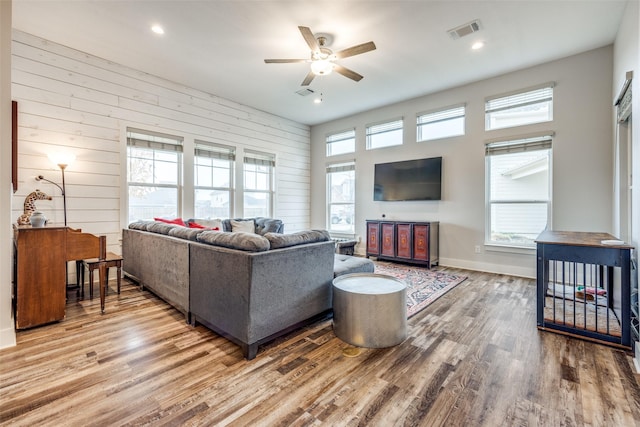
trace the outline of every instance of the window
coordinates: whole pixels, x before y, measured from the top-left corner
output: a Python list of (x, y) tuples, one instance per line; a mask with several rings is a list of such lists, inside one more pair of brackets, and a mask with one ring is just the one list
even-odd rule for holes
[(244, 217), (273, 217), (273, 187), (275, 160), (275, 156), (271, 154), (256, 152), (245, 149), (244, 164)]
[(181, 184), (182, 171), (181, 167), (182, 153), (182, 138), (158, 133), (127, 129), (127, 170), (128, 192), (128, 216), (129, 222), (141, 219), (151, 219), (155, 217), (177, 218), (181, 216)]
[(552, 136), (547, 135), (515, 140), (486, 143), (487, 187), (488, 200), (487, 207), (488, 212), (487, 243), (516, 246), (533, 247), (535, 238), (546, 228), (550, 217), (550, 192), (551, 184), (550, 167)]
[(194, 157), (194, 212), (196, 218), (232, 218), (233, 206), (233, 184), (235, 156), (235, 148), (198, 140), (196, 139)]
[(465, 105), (457, 107), (423, 114), (417, 116), (417, 141), (425, 141), (461, 135), (465, 135)]
[(328, 165), (326, 170), (327, 176), (327, 193), (328, 203), (327, 216), (328, 220), (327, 228), (330, 232), (335, 233), (351, 234), (355, 233), (354, 223), (355, 215), (355, 162)]
[(351, 130), (343, 132), (329, 135), (326, 138), (326, 156), (328, 157), (347, 153), (351, 153), (355, 152), (355, 130)]
[(549, 121), (553, 120), (553, 83), (548, 83), (540, 87), (529, 91), (510, 94), (505, 96), (487, 98), (485, 102), (485, 130), (491, 130)]
[(399, 145), (403, 143), (403, 119), (399, 119), (394, 121), (366, 126), (366, 146), (367, 150)]

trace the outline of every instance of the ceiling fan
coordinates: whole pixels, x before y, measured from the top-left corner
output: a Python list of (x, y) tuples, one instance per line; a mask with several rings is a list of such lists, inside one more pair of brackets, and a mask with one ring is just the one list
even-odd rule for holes
[(328, 35), (320, 34), (316, 37), (308, 27), (298, 26), (300, 32), (311, 50), (309, 59), (264, 59), (265, 63), (310, 63), (311, 69), (301, 84), (303, 86), (308, 86), (317, 75), (325, 75), (329, 74), (334, 70), (338, 73), (357, 82), (361, 80), (363, 76), (345, 67), (335, 63), (336, 60), (342, 59), (371, 51), (376, 49), (375, 45), (372, 41), (347, 48), (334, 53), (333, 51), (326, 46), (328, 43)]

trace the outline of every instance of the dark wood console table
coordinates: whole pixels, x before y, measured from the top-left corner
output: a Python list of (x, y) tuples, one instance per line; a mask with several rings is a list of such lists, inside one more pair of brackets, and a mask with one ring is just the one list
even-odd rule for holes
[(382, 220), (366, 220), (367, 237), (366, 256), (372, 256), (377, 258), (425, 265), (428, 269), (439, 263), (439, 222), (392, 221)]
[[(556, 332), (627, 349), (632, 349), (631, 330), (631, 307), (630, 292), (631, 254), (632, 246), (621, 243), (615, 243), (616, 238), (606, 233), (545, 231), (537, 237), (537, 325), (539, 329)], [(603, 241), (614, 241), (604, 245)]]

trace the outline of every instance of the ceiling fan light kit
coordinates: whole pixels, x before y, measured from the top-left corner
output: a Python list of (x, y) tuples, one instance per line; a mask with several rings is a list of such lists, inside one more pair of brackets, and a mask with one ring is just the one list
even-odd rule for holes
[(310, 50), (310, 59), (264, 59), (265, 63), (296, 63), (305, 62), (310, 63), (310, 71), (302, 82), (301, 86), (306, 86), (310, 85), (316, 75), (324, 76), (329, 74), (334, 70), (338, 73), (357, 82), (361, 80), (363, 76), (347, 68), (336, 63), (335, 61), (368, 52), (377, 48), (372, 41), (351, 47), (334, 53), (326, 46), (333, 40), (329, 34), (321, 33), (315, 36), (308, 27), (300, 26), (298, 27)]

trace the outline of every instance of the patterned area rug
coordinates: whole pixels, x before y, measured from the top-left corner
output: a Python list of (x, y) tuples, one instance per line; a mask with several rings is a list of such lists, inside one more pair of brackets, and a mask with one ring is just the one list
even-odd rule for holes
[(407, 316), (409, 318), (426, 307), (447, 292), (465, 280), (467, 276), (458, 276), (443, 273), (418, 266), (400, 264), (382, 261), (375, 261), (375, 273), (390, 275), (403, 281), (407, 286)]

